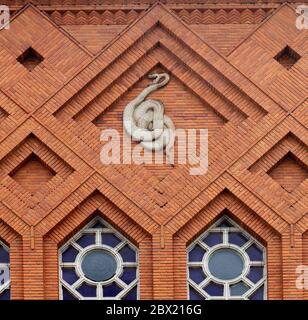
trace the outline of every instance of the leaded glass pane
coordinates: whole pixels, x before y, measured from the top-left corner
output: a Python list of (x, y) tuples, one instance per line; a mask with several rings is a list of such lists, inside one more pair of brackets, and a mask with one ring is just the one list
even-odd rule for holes
[(201, 267), (190, 267), (189, 270), (189, 276), (194, 282), (198, 284), (202, 282), (206, 277), (203, 271), (203, 268)]
[(218, 232), (211, 232), (213, 233), (209, 233), (203, 240), (203, 241), (207, 246), (211, 247), (216, 245), (222, 243), (223, 239), (222, 233)]
[(196, 245), (189, 253), (189, 261), (192, 262), (198, 262), (202, 261), (203, 257), (205, 253), (205, 250), (198, 245)]
[(218, 284), (214, 282), (210, 282), (205, 288), (204, 286), (204, 291), (211, 296), (223, 296), (224, 292), (224, 286), (220, 284)]

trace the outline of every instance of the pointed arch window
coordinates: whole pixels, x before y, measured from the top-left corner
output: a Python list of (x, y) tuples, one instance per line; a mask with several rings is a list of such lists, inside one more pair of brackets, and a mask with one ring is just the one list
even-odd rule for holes
[(138, 299), (138, 251), (135, 246), (109, 224), (98, 216), (87, 225), (64, 245), (59, 250), (60, 299), (66, 300), (134, 300)]
[(227, 216), (223, 216), (204, 233), (195, 240), (188, 248), (187, 259), (188, 289), (189, 299), (193, 300), (214, 299), (230, 299), (261, 300), (266, 299), (266, 251), (262, 244), (259, 242)]
[(1, 240), (0, 243), (0, 300), (9, 300), (10, 298), (10, 262), (9, 249)]

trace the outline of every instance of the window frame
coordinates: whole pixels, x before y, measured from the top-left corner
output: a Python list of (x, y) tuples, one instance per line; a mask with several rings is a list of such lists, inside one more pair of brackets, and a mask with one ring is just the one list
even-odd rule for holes
[[(186, 247), (186, 251), (187, 293), (187, 299), (190, 300), (190, 286), (202, 297), (206, 300), (249, 300), (248, 296), (252, 296), (263, 284), (264, 288), (264, 293), (263, 300), (267, 300), (267, 248), (227, 215), (223, 215)], [(236, 250), (243, 259), (244, 267), (240, 276), (230, 280), (222, 280), (213, 276), (207, 268), (210, 255), (221, 248), (230, 248)], [(263, 276), (256, 284), (244, 277), (249, 273), (250, 266), (263, 266)], [(248, 240), (245, 244), (240, 247), (237, 246), (228, 242), (228, 232), (241, 232)], [(252, 262), (245, 250), (253, 244), (263, 251), (263, 258), (262, 262)], [(213, 281), (224, 286), (222, 296), (211, 296), (202, 289), (212, 281)], [(210, 247), (203, 242), (202, 241), (207, 235), (214, 232), (219, 232), (223, 234), (222, 243)], [(230, 285), (242, 282), (250, 285), (251, 288), (241, 296), (231, 296)], [(201, 267), (206, 277), (204, 280), (197, 284), (190, 278), (189, 268), (193, 266)], [(189, 261), (189, 252), (198, 244), (205, 252), (201, 262), (197, 262), (197, 263)], [(217, 227), (223, 221), (227, 221), (234, 227)]]
[[(11, 280), (10, 265), (11, 265), (9, 260), (9, 263), (0, 263), (0, 270), (3, 267), (7, 267), (9, 271), (9, 280), (5, 283), (2, 286), (0, 283), (0, 296), (4, 291), (8, 289), (10, 290)], [(0, 246), (1, 246), (7, 251), (9, 255), (9, 259), (10, 259), (10, 253), (10, 249), (0, 238)]]
[[(140, 300), (140, 287), (139, 264), (139, 248), (136, 246), (104, 219), (98, 216), (94, 218), (79, 231), (70, 238), (58, 249), (59, 291), (59, 299), (63, 301), (63, 286), (73, 296), (78, 300), (119, 300), (128, 294), (135, 286), (137, 289), (137, 300)], [(84, 275), (81, 268), (82, 258), (93, 249), (102, 249), (108, 251), (115, 257), (117, 264), (117, 269), (115, 275), (111, 278), (105, 281), (98, 282), (91, 280)], [(114, 282), (124, 287), (126, 287), (115, 297), (103, 297), (103, 291), (102, 287), (110, 284)], [(69, 284), (63, 279), (62, 270), (63, 265), (70, 266), (75, 269), (76, 274), (79, 279), (72, 285)], [(84, 283), (97, 286), (97, 297), (85, 297), (75, 290)], [(129, 284), (128, 285), (119, 278), (123, 272), (123, 268), (128, 266), (135, 267), (136, 269), (136, 279)], [(136, 253), (136, 262), (124, 262), (119, 252), (123, 248), (128, 245)], [(62, 255), (70, 245), (78, 251), (79, 251), (74, 262), (70, 263), (62, 262)], [(101, 238), (102, 234), (113, 234), (122, 241), (113, 248), (107, 245), (102, 244)], [(87, 246), (83, 248), (76, 241), (86, 233), (91, 234), (95, 233), (95, 244)], [(90, 227), (99, 222), (102, 223), (106, 228), (99, 229)]]

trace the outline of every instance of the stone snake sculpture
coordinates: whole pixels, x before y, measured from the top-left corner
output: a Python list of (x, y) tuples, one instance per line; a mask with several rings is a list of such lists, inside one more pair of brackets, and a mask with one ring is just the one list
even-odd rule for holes
[(136, 98), (126, 105), (123, 116), (123, 123), (125, 130), (129, 136), (131, 136), (133, 141), (138, 141), (146, 150), (155, 151), (165, 150), (169, 163), (172, 163), (171, 154), (174, 145), (175, 137), (175, 127), (172, 120), (168, 116), (164, 115), (164, 106), (161, 101), (151, 99), (145, 100), (149, 94), (166, 85), (170, 81), (170, 76), (166, 73), (159, 74), (155, 73), (148, 75), (149, 79), (154, 79), (152, 84), (145, 88)]

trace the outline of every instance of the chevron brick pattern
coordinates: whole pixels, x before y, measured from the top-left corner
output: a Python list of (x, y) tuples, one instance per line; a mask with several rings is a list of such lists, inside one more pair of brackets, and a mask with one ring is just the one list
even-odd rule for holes
[[(14, 12), (10, 30), (0, 30), (0, 239), (10, 247), (11, 279), (11, 299), (59, 299), (58, 249), (95, 216), (101, 216), (138, 247), (140, 260), (140, 299), (187, 299), (186, 247), (223, 214), (227, 214), (262, 243), (267, 249), (267, 295), (269, 299), (308, 299), (307, 291), (296, 288), (296, 266), (308, 264), (307, 170), (308, 166), (307, 143), (307, 47), (304, 40), (308, 30), (297, 30), (295, 26), (296, 15), (293, 6), (274, 1), (270, 4), (261, 2), (246, 4), (242, 1), (222, 2), (208, 6), (192, 1), (177, 4), (169, 0), (164, 4), (149, 0), (139, 1), (98, 1), (96, 9), (90, 1), (66, 2), (49, 0), (23, 6), (23, 1), (6, 1)], [(151, 98), (161, 100), (176, 126), (182, 128), (209, 129), (209, 170), (204, 176), (190, 176), (190, 165), (103, 165), (99, 158), (101, 129), (112, 128), (122, 132), (122, 115), (125, 105), (140, 93), (149, 83), (147, 76), (151, 71), (168, 72), (172, 79), (166, 87), (152, 94)], [(291, 67), (285, 68), (275, 58), (287, 45), (301, 57)], [(16, 59), (32, 47), (43, 59), (30, 70)]]

